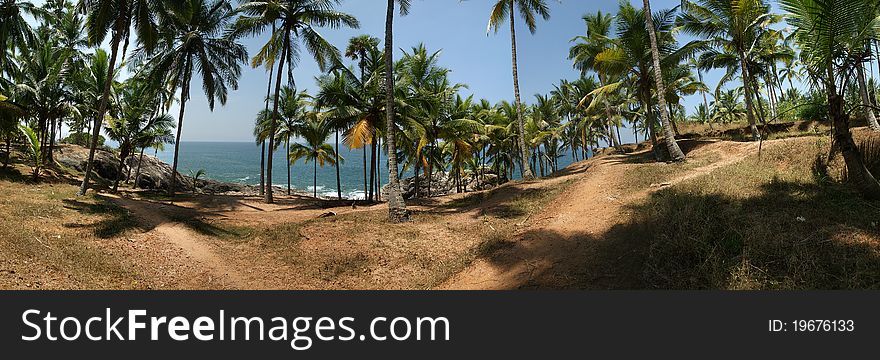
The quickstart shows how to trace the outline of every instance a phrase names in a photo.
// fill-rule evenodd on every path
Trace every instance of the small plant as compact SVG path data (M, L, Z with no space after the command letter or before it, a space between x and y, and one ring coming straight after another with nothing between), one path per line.
M197 193L199 179L205 175L206 175L206 171L204 169L200 169L197 171L190 170L190 178L191 176L193 182L192 189L193 194Z
M19 129L24 136L26 141L27 149L31 156L31 160L33 161L33 174L34 180L38 180L40 172L44 164L42 149L40 141L34 130L24 125L19 125Z

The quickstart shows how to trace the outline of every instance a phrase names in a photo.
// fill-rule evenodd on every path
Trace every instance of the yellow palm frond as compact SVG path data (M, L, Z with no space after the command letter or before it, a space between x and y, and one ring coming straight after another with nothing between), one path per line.
M367 118L363 118L354 124L344 135L343 142L352 149L360 149L372 143L373 128Z

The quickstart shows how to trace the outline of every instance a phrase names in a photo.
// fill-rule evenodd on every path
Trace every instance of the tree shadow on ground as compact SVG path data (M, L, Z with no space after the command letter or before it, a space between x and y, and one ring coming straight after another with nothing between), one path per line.
M95 235L102 239L108 239L116 237L131 229L140 228L145 231L150 230L142 228L129 212L106 199L98 198L96 203L91 203L68 199L63 200L64 208L72 210L88 215L100 215L103 219L92 223L71 223L63 224L64 227L74 229L88 228L93 230Z
M674 188L666 189L653 194L645 202L628 207L632 217L601 234L565 233L535 229L519 234L480 254L493 266L503 271L525 271L510 288L575 289L875 289L880 287L880 238L876 222L880 215L880 204L865 201L840 185L813 185L775 180L754 194L738 197L715 194L697 194Z

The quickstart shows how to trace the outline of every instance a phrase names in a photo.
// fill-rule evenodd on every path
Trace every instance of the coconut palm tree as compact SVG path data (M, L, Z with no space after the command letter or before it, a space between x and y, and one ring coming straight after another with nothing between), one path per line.
M155 142L155 136L174 127L174 119L166 114L160 114L156 112L158 97L150 86L141 79L136 77L127 81L123 86L119 98L116 102L117 108L110 112L114 115L108 117L107 132L110 138L118 142L119 162L117 176L114 182L113 191L118 191L119 182L121 181L126 159L137 151L138 146L142 148L149 142Z
M537 30L536 15L548 21L550 17L549 8L544 0L498 0L492 8L487 32L498 32L505 21L509 21L511 36L512 64L515 100L521 157L521 163L524 179L530 179L535 176L529 165L529 150L526 144L523 113L519 85L515 18L518 10L532 35Z
M572 40L577 43L570 49L569 59L574 60L574 67L580 71L583 77L590 71L596 71L600 82L600 86L604 86L608 84L610 73L607 68L599 66L596 60L597 56L612 48L614 44L610 36L613 18L610 14L604 14L600 11L593 15L586 15L582 18L586 24L587 32L586 36L579 36ZM619 128L617 128L618 133L616 137L610 120L615 118L610 104L606 96L602 98L606 118L609 122L607 125L611 140L614 147L620 149L619 134Z
M318 166L323 167L327 164L338 167L337 156L332 145L325 143L330 136L332 128L328 122L321 120L318 114L313 114L300 125L298 132L306 144L295 143L290 148L290 160L292 164L303 158L306 163L313 162L314 166L313 189L315 198L318 198L317 189L317 174Z
M277 114L278 110L281 84L286 64L291 70L287 80L289 84L293 84L292 71L299 57L303 45L317 62L321 70L325 71L329 66L340 63L340 52L332 45L316 30L320 27L338 28L343 27L359 28L359 21L352 16L335 10L341 0L268 0L266 1L248 1L241 4L238 11L243 15L235 22L231 36L260 36L270 27L274 29L269 40L255 55L252 60L252 67L264 65L271 67L278 63L272 113ZM268 156L266 167L266 181L265 202L274 203L272 186L273 156ZM275 134L277 117L270 117L269 134ZM275 147L275 136L269 136L269 150Z
M319 91L315 97L315 109L327 109L321 113L335 131L335 153L339 157L340 132L349 131L361 118L361 110L357 107L361 104L360 97L363 88L354 74L347 69L341 68L333 71L329 74L322 76L317 79ZM339 166L336 166L337 198L342 201L342 193L341 176ZM362 146L364 150L364 167L365 195L367 185L366 146ZM361 136L359 140L363 140L367 137Z
M685 156L675 140L675 135L670 124L670 117L667 111L666 94L660 59L660 52L658 47L656 29L654 23L649 0L644 0L644 10L648 32L650 36L650 44L653 62L653 70L656 83L657 95L661 116L661 123L664 133L666 146L670 157L672 161L679 162L685 160Z
M15 55L15 49L26 49L33 41L34 35L32 30L25 17L26 15L37 16L41 14L40 9L34 6L30 1L14 0L0 0L0 51L0 75L1 77L8 63L10 55Z
M842 0L830 1L808 0L780 0L781 6L787 13L788 24L794 28L794 35L802 50L801 58L805 66L824 88L828 101L830 117L833 123L833 145L843 156L847 169L848 179L866 198L880 199L880 184L866 166L863 158L853 139L850 129L849 115L845 110L844 99L851 82L851 77L857 67L871 58L863 51L866 43L877 40L877 29L880 24L876 16L876 10L880 5L880 0Z
M376 59L380 53L378 49L379 39L366 35L351 38L346 49L345 56L353 60L358 61L358 66L360 70L360 82L362 90L365 94L368 85L367 76L368 67L371 59ZM356 137L358 144L349 144L349 146L354 145L364 145L359 147L363 149L364 187L365 200L370 192L370 186L368 182L367 149L366 144L372 142L372 138L365 133L369 129L365 126L368 123L363 122L359 128L363 133ZM351 124L350 128L355 129L354 124ZM371 164L375 163L371 161Z
M40 172L43 166L45 161L43 156L43 152L41 148L41 143L36 132L32 129L24 125L19 125L19 129L23 135L26 142L25 144L32 161L32 173L34 180L38 180Z
M756 109L753 101L756 99L755 88L756 77L750 71L750 64L756 56L756 44L772 23L777 22L777 18L770 13L770 6L763 0L701 0L695 1L682 0L682 14L679 18L679 23L684 32L706 39L704 43L712 48L701 56L700 62L707 68L726 68L728 72L727 78L732 78L738 71L743 82L744 96L749 124L754 142L760 140L760 133L757 128Z
M175 141L174 134L174 121L173 120L169 123L165 123L164 127L159 124L154 125L150 131L142 133L138 140L138 145L141 149L138 159L138 164L133 181L134 188L138 188L140 185L140 174L146 148L154 148L155 152L154 156L157 156L159 151L164 151L164 144L171 144Z
M385 27L385 49L384 53L385 67L385 90L386 100L385 104L386 124L386 143L388 156L389 172L388 197L389 218L393 223L409 222L410 215L405 203L399 181L399 172L397 160L397 152L395 140L396 135L394 90L393 39L393 24L395 13L395 5L400 4L399 10L401 15L407 15L410 7L410 0L388 0Z
M87 162L83 182L77 195L82 196L88 190L92 167L104 116L107 110L117 62L120 52L120 45L124 40L127 45L133 28L139 41L147 52L152 51L157 43L157 19L165 13L164 9L170 9L179 7L177 2L162 0L81 0L78 6L80 10L86 13L86 27L89 45L96 47L103 43L110 32L111 51L99 106L93 121L89 157ZM121 53L126 53L124 45Z
M152 54L145 48L141 48L136 51L134 64L146 63L148 76L156 81L168 83L170 87L180 90L180 106L172 169L172 174L176 173L178 168L180 143L187 102L190 98L191 81L194 75L200 78L209 107L213 111L217 100L224 106L227 100L229 89L237 90L242 65L247 61L247 49L233 37L227 36L226 32L236 15L231 3L225 0L185 0L184 10L171 12L168 17L161 22L162 34L156 52ZM177 177L173 176L168 190L169 196L174 194Z
M287 160L287 196L292 195L291 176L291 139L299 135L298 131L301 127L309 113L309 109L311 105L311 96L304 91L299 93L295 89L288 87L283 87L281 91L282 92L278 123L279 125L275 134L277 147L283 143L286 151L288 155Z

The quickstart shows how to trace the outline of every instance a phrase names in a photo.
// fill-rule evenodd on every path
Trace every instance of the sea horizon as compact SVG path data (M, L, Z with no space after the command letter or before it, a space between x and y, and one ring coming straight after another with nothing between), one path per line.
M181 141L180 146L178 171L184 175L189 175L191 171L205 170L203 178L222 182L256 186L260 184L260 166L261 146L251 141L194 141ZM340 157L344 160L340 168L340 178L343 197L347 199L364 199L364 170L362 149L352 149L340 143ZM291 166L290 173L291 188L294 193L314 194L314 163L306 164L301 160ZM336 172L333 166L326 165L324 168L318 167L317 176L317 192L320 197L337 197L337 189ZM273 187L287 189L287 180L286 153L283 146L273 155ZM164 150L158 152L154 149L146 149L145 155L155 155L162 161L168 164L173 163L174 145L167 145ZM380 159L382 187L388 183L387 155L381 154ZM571 164L571 154L565 154L559 161L560 170ZM400 174L402 178L413 177L412 169Z

